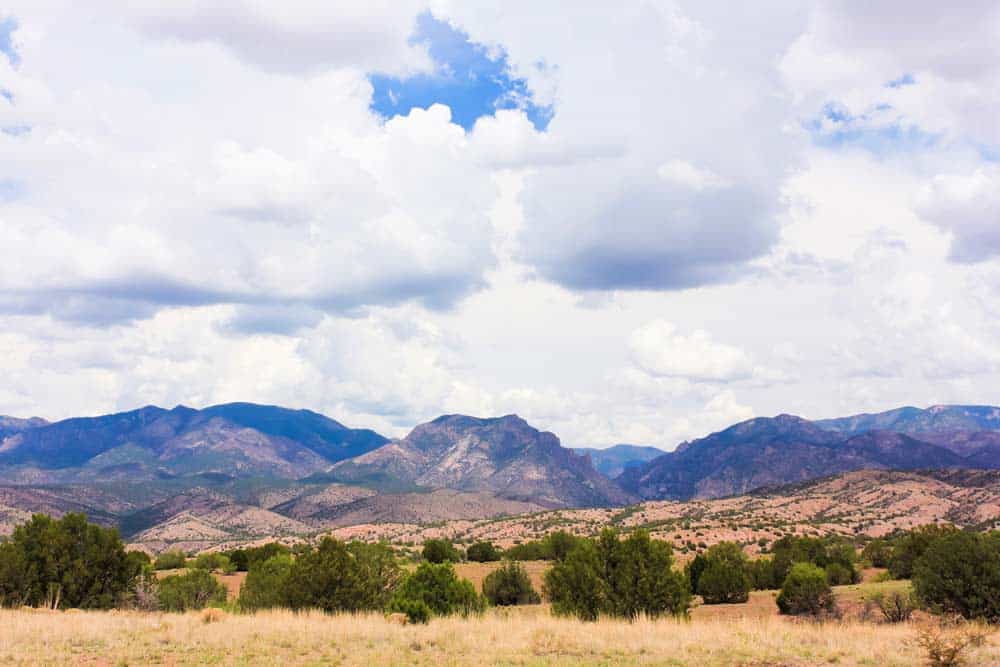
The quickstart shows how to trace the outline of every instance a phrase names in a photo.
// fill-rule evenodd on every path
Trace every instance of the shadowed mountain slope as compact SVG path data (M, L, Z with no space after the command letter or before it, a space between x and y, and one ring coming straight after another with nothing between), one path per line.
M772 418L752 419L683 446L638 468L627 469L617 480L623 488L644 498L682 499L719 497L744 493L756 488L791 483L858 469L900 469L977 467L974 463L943 446L922 441L900 433L877 430L862 432L836 432L822 428L817 424L789 414Z
M0 444L0 465L30 466L45 470L89 467L90 477L112 476L120 471L134 478L146 476L151 478L168 474L184 475L215 472L238 476L270 475L279 477L296 478L326 469L333 463L377 448L389 440L369 430L355 430L314 412L242 403L215 406L201 410L179 406L171 410L150 406L127 412L88 418L75 418L23 430L4 438Z

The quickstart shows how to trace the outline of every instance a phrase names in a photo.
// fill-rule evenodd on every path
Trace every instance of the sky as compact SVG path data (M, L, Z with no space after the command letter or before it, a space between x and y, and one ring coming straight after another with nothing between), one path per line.
M816 418L940 403L1000 404L1000 5L994 2L696 2L657 0L611 3L428 0L300 2L270 0L79 2L7 0L0 16L0 414L56 419L136 408L250 401L317 410L344 423L396 436L440 414L519 415L571 446L652 445L667 449L751 417L790 413Z

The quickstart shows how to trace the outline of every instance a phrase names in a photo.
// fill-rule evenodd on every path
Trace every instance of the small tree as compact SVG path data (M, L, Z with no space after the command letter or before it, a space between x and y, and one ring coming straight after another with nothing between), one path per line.
M708 565L708 561L706 556L702 554L697 554L693 559L686 564L685 571L689 579L691 591L695 593L699 592L699 586L700 578Z
M832 562L825 567L825 571L828 583L832 586L845 585L853 583L854 579L854 572L846 567L842 563L836 562Z
M466 552L466 556L469 561L478 562L490 562L499 561L502 555L500 551L494 546L492 542L486 541L480 541L469 546Z
M185 552L178 550L169 550L158 555L154 563L155 570L165 570L180 569L186 567L187 558Z
M492 604L496 606L504 606L534 604L540 603L540 597L533 587L527 572L519 563L507 561L498 569L486 576L483 582L483 595Z
M758 558L748 562L747 569L748 574L751 580L751 586L753 590L766 590L780 588L782 581L775 581L775 572L771 558Z
M894 591L888 594L879 592L872 596L871 600L880 611L887 622L892 623L898 623L908 621L911 617L915 607L913 594L908 592Z
M703 568L694 591L701 595L706 604L742 603L748 600L751 583L748 573L747 560L740 546L733 542L721 542L708 549L703 559Z
M424 559L430 563L437 564L448 562L459 562L461 559L459 552L450 541L442 539L429 539L424 542L422 553Z
M482 612L485 606L483 598L477 594L473 585L467 580L458 578L451 563L423 563L403 581L396 591L390 604L390 610L407 613L414 602L422 602L435 615L441 616L455 614L467 615Z
M293 566L293 560L290 555L276 555L264 561L255 561L251 566L246 579L241 588L238 601L240 608L249 611L286 606L288 605L288 582Z
M201 569L191 569L186 574L172 575L160 580L158 595L160 607L165 610L180 612L203 609L207 606L213 606L225 603L227 594L226 588L209 572Z
M883 568L887 568L892 556L892 547L889 542L883 539L877 538L867 543L862 551L861 557L870 563L872 567Z
M600 613L608 607L609 584L602 576L604 572L595 544L589 540L579 544L561 561L552 566L544 575L543 589L546 596L551 602L553 612L558 615L575 616L586 621L596 621Z
M992 533L987 535L955 531L939 536L929 544L915 564L913 570L913 585L916 594L921 601L935 611L957 614L967 619L980 619L992 623L1000 622L1000 534Z
M827 580L825 571L813 564L800 562L794 564L784 582L776 601L781 613L791 615L818 615L835 612L835 602L833 594Z

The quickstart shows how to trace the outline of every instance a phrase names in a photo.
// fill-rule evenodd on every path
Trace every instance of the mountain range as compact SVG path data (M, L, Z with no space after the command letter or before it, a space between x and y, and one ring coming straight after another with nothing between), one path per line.
M536 429L515 414L490 419L448 414L416 427L405 437L393 440L368 429L350 428L317 412L235 402L203 409L146 407L122 413L57 421L0 417L0 533L32 512L86 511L94 520L120 526L125 534L145 544L201 546L289 535L305 535L347 526L391 522L415 523L500 516L560 508L622 506L644 500L716 498L863 469L901 470L1000 469L1000 408L985 406L936 406L813 421L790 415L748 420L667 451L623 444L603 450L565 447L554 434Z

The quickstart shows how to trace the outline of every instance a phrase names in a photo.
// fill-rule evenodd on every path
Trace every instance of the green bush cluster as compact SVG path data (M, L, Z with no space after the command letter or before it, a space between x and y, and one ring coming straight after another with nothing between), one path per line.
M839 585L855 583L861 578L856 566L857 556L854 544L845 538L837 537L817 537L786 535L772 543L770 558L760 558L749 569L753 589L761 590L781 588L795 563L811 563L824 571L830 585Z
M249 571L251 565L256 562L261 562L278 555L286 555L291 553L291 549L285 545L277 542L272 542L258 547L250 547L231 550L223 553L230 559L236 571L244 572Z
M747 601L753 582L750 571L750 565L740 545L734 542L721 542L711 547L703 554L697 555L686 568L692 591L702 596L704 604L742 603Z
M916 563L932 543L942 538L960 532L957 528L951 525L929 524L931 525L920 526L895 537L892 542L891 554L888 560L887 566L891 576L896 579L908 579L913 576Z
M160 608L166 611L181 612L192 610L199 610L209 606L219 606L226 602L227 592L225 587L207 570L194 568L183 574L171 575L160 580L158 584L158 601Z
M205 570L209 572L219 572L225 574L231 574L236 571L236 567L227 555L217 552L207 552L198 555L189 566L195 569Z
M186 566L187 558L186 554L182 551L178 550L168 550L158 555L154 563L155 570L164 570L181 569Z
M669 543L650 539L648 531L638 530L623 540L612 529L605 529L596 540L576 539L576 545L546 572L544 583L545 594L552 603L553 612L560 615L569 615L592 621L603 615L633 619L642 614L653 617L669 614L686 616L690 603L689 583L683 574L674 570L672 548Z
M117 530L88 523L84 515L71 513L57 520L45 515L35 514L27 523L17 526L9 540L0 545L0 604L7 606L40 606L64 608L110 608L121 603L136 580L148 570L148 557L126 553Z
M540 540L526 542L508 548L503 554L505 558L516 561L526 561L539 560L558 561L562 560L580 543L586 541L586 538L579 537L562 530L550 533Z
M984 534L953 530L942 532L926 546L913 565L912 581L916 597L931 610L994 623L1000 622L1000 533L994 532Z

